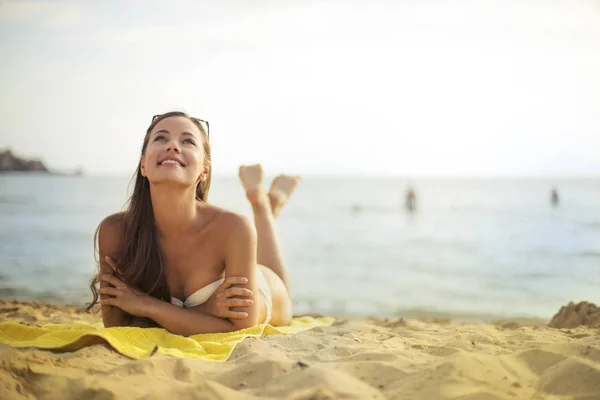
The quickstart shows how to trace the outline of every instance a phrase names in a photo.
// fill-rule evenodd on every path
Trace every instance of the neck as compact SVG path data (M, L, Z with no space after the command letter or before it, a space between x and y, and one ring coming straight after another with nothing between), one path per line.
M168 186L160 186L150 185L150 192L155 225L158 233L162 238L167 238L187 232L191 229L197 216L197 202L195 199L195 188L181 190Z

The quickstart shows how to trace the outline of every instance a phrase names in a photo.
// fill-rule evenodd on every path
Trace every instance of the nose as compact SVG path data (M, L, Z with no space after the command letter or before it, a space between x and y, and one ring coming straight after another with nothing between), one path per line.
M169 141L169 142L167 145L166 151L169 152L181 153L181 150L175 141L171 140L173 141Z

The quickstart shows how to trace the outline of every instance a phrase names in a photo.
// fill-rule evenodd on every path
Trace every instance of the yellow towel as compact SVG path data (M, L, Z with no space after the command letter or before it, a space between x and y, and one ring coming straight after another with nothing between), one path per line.
M317 318L309 317L295 317L289 326L279 327L263 324L235 332L212 334L201 334L188 337L173 334L161 328L118 327L104 328L101 324L91 325L83 323L76 323L71 325L57 324L49 324L42 327L27 326L11 321L0 323L0 342L19 348L31 347L59 351L74 351L90 345L100 343L104 340L110 344L116 351L130 358L139 359L155 354L162 354L179 357L184 357L218 361L226 361L237 344L248 337L257 337L267 334L287 334L294 333L320 326L329 326L334 322L334 318L326 317Z

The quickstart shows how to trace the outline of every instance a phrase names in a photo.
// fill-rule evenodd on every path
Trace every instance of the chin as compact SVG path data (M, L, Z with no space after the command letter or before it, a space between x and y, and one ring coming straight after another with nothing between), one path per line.
M189 177L182 176L178 176L174 174L157 174L149 179L150 184L160 186L188 187L196 184L195 180L190 180Z

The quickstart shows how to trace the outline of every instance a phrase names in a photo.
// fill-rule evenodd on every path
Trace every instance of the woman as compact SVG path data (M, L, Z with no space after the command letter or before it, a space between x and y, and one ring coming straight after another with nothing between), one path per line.
M99 293L103 320L105 327L141 324L139 320L152 322L176 334L187 335L238 330L259 324L286 325L292 318L288 277L276 236L274 220L299 181L299 177L281 175L275 179L269 193L264 191L263 172L260 165L240 167L240 177L254 213L254 226L244 217L208 204L207 200L211 179L211 158L207 123L180 112L171 112L155 117L147 130L135 179L134 190L125 212L112 215L102 221L96 232L100 260L99 273L91 286L94 298L88 309L97 303ZM99 280L101 289L95 289Z

